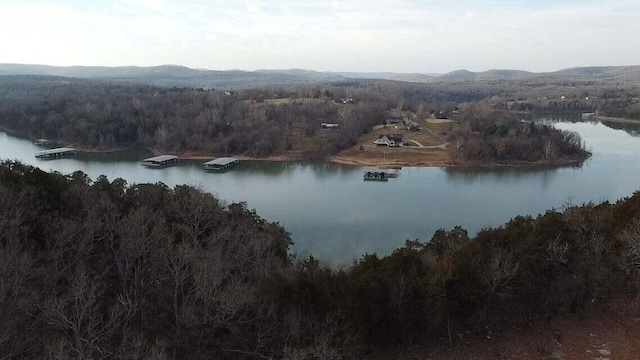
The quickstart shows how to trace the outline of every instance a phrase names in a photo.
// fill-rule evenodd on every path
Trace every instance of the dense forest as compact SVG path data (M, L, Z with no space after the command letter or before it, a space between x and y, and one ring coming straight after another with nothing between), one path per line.
M557 163L583 159L588 156L578 136L538 124L520 122L525 113L577 111L596 112L601 115L640 119L640 93L632 84L585 81L546 83L538 79L525 80L419 84L385 80L354 80L245 89L236 92L186 88L167 88L71 78L21 75L0 77L0 127L32 139L44 137L74 146L104 150L135 147L150 148L160 152L256 156L288 154L297 159L323 159L355 145L359 137L387 119L392 109L424 118L430 114L448 114L459 108L461 117L446 135L454 163ZM324 132L321 123L332 123L340 126Z
M580 311L608 298L639 294L640 244L640 192L614 204L567 206L563 211L551 210L537 217L516 217L501 227L483 229L473 238L463 229L438 230L429 241L411 240L388 256L366 255L348 267L333 269L312 258L295 258L288 254L289 235L280 225L265 221L243 204L229 204L188 185L171 189L160 183L128 186L122 179L90 178L80 172L67 175L48 173L10 160L0 163L0 355L5 359L86 359L90 358L175 359L232 358L346 359L359 358L379 348L426 343L449 345L460 341L455 333L480 333L529 324L533 319Z
M524 120L518 113L494 109L488 102L466 104L461 109L458 124L452 132L448 134L448 138L457 159L463 163L496 163L515 164L546 163L553 164L580 161L590 156L578 133L566 131L560 131L547 124Z
M540 79L464 82L419 84L377 80L366 80L338 83L369 90L381 94L393 104L402 103L404 108L415 112L441 110L447 112L464 103L485 102L491 103L496 109L521 112L598 112L601 116L621 117L640 120L640 91L636 82L580 80L561 80L550 78L538 78Z
M305 136L316 135L323 122L341 124L339 129L323 137L314 148L309 149L308 157L324 157L351 145L358 136L385 119L386 103L378 96L353 90L350 96L355 98L356 104L341 106L330 100L338 96L346 97L346 89L320 92L319 87L297 88L295 94L283 89L255 89L232 93L228 92L126 85L77 79L33 76L4 76L0 82L0 126L31 138L44 137L80 146L108 149L122 147L147 147L171 152L199 151L221 154L243 154L251 156L267 156L293 136L293 127L299 128ZM280 98L306 98L314 101L296 101L275 105L264 101Z

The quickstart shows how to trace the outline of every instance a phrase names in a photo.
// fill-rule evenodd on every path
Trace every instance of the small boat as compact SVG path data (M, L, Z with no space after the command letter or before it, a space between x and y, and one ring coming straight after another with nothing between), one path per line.
M222 172L227 171L231 169L239 164L239 160L235 158L229 157L222 157L204 163L204 169L208 171L217 172Z
M385 172L376 172L366 171L364 175L364 181L388 181L389 178L387 173Z
M37 139L34 141L34 145L39 146L48 146L52 144L52 141L51 141L47 139Z
M389 178L397 178L399 175L399 170L403 167L399 166L390 166L388 167L379 167L379 169L386 170L393 170L391 171L383 171L386 173L386 177Z
M39 151L35 154L35 157L41 159L54 159L63 157L75 154L77 150L70 148L54 148L56 149L51 149L47 150Z
M581 115L581 119L584 120L590 120L594 118L596 114L597 113L582 113Z
M141 165L146 167L153 168L162 168L170 166L177 164L180 160L179 156L171 155L162 155L154 157L145 159L141 162Z

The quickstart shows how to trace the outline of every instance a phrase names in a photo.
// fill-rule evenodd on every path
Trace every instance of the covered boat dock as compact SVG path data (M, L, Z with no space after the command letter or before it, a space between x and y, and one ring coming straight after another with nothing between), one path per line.
M145 159L140 164L147 167L156 168L161 168L177 164L180 160L179 156L171 155L162 155L154 157Z
M239 160L235 158L229 157L222 157L204 163L204 169L210 171L217 171L219 172L226 171L238 165L239 164Z
M41 159L53 159L60 158L62 157L71 155L76 153L76 150L71 148L54 148L56 149L51 149L47 150L39 151L36 153L35 157Z

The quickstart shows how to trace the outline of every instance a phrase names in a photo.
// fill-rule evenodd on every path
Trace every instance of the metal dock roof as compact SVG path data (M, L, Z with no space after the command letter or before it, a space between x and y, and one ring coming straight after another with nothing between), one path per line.
M180 157L173 155L161 155L154 157L145 159L142 161L149 162L160 162L177 159Z
M35 154L37 155L47 155L60 153L75 152L75 149L71 148L57 148L53 149L39 151Z
M216 165L223 166L236 162L238 162L238 159L230 157L222 157L203 163L206 165Z

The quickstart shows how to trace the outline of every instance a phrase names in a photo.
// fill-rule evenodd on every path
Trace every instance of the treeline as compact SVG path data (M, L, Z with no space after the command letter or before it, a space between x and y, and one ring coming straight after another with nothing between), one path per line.
M513 111L541 111L545 112L562 111L594 111L608 101L622 101L617 105L624 105L637 102L640 93L635 82L601 81L562 81L541 78L543 79L487 81L419 84L377 80L364 80L341 84L341 85L365 89L381 94L392 104L396 105L400 101L405 109L417 112L422 108L433 110L447 110L464 103L489 102L501 109Z
M446 83L412 84L393 81L365 80L350 82L349 86L370 90L384 96L392 107L398 107L418 113L443 111L448 114L455 107L466 103L489 102L497 109L525 112L597 112L604 116L621 117L640 120L640 92L635 82L611 81L565 81L547 78L539 79Z
M640 92L637 87L632 92L625 89L619 89L605 93L598 106L597 111L599 115L606 116L623 118L640 120Z
M4 76L0 82L0 126L32 138L44 137L81 146L107 149L121 147L147 147L174 152L195 151L221 154L243 154L251 156L267 156L290 139L294 126L309 128L308 136L314 135L322 122L340 123L341 128L310 151L312 156L325 156L351 145L355 138L375 124L381 123L385 116L386 105L376 95L355 91L357 106L349 106L348 111L339 111L337 103L329 101L335 96L329 91L317 92L312 88L247 90L234 93L196 89L161 88L146 86L120 85L108 82L37 76ZM293 97L303 95L318 101L300 101L279 105L264 103L265 99ZM346 91L334 90L339 96Z
M530 163L545 163L554 164L564 162L577 161L585 159L590 155L580 137L577 133L558 130L549 125L523 120L522 116L513 112L498 110L490 103L467 104L461 108L460 116L456 125L448 135L448 139L453 146L451 148L458 161L470 163L502 163L507 164Z
M121 178L110 182L103 176L92 182L81 171L68 176L43 171L19 163L3 162L0 167L0 353L4 359L48 358L63 359L124 358L164 359L171 358L215 358L219 356L250 358L251 354L281 352L288 330L276 304L265 292L268 280L288 270L287 250L290 243L288 233L278 224L266 222L242 204L225 205L211 195L185 185L170 189L162 184L127 186ZM287 338L289 347L297 347L293 338Z
M634 83L618 83L584 82L583 83L557 84L548 84L537 92L523 92L514 97L495 96L490 99L497 108L512 111L531 112L535 111L547 113L554 112L596 112L602 116L617 117L640 120L640 92Z
M306 158L321 159L354 145L357 137L384 121L390 109L411 111L422 117L432 113L449 113L457 107L473 107L477 104L491 105L493 110L516 111L598 111L600 115L633 118L640 118L640 93L630 84L590 82L566 82L550 84L538 80L419 84L379 80L359 80L328 83L256 88L234 92L198 89L162 88L143 85L121 85L112 82L40 76L2 76L0 82L0 127L14 131L30 138L47 138L82 147L105 149L124 147L143 147L172 152L196 152L223 155L244 155L262 157L291 150L300 152ZM504 157L501 150L504 141L495 149L482 148L471 142L467 148L480 151L478 156L469 151L467 159L480 160L493 154L502 161L530 161L522 154ZM561 149L562 141L547 134L558 155L564 157L566 149ZM319 132L322 122L339 124L339 128L329 132ZM313 140L299 142L307 145L295 149L295 138L301 134ZM540 145L531 158L542 159Z
M464 229L437 230L429 242L407 241L406 246L383 258L374 255L366 256L345 273L327 277L322 286L340 286L340 282L349 289L342 293L351 308L345 313L352 314L365 343L379 345L408 344L435 341L452 344L459 340L458 335L467 331L484 334L530 323L534 319L547 319L557 315L579 312L607 298L628 295L640 296L640 283L637 271L640 266L640 193L615 204L586 205L567 208L564 212L550 211L537 217L516 217L502 227L481 230L474 238L470 238Z
M288 255L289 235L279 224L266 222L243 204L225 204L213 196L186 185L170 189L162 184L127 185L123 180L89 179L81 171L67 176L48 172L6 160L0 166L0 353L4 359L47 358L70 359L106 358L183 359L222 358L247 359L279 358L298 359L316 358L331 359L361 358L381 347L429 343L454 344L459 334L484 332L525 325L538 318L579 311L610 297L638 294L640 259L640 193L614 204L586 205L548 212L537 217L517 217L502 227L482 230L472 239L464 229L438 230L428 242L410 241L389 256L367 255L349 267L335 270L312 258L296 259Z

